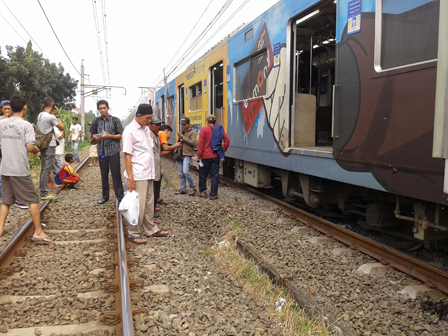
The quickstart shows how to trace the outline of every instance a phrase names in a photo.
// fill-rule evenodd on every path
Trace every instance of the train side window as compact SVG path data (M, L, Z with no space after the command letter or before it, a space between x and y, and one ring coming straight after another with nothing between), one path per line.
M199 82L189 87L190 100L189 105L189 111L194 111L201 110L202 108L202 90L201 86L202 84L203 83Z
M235 90L234 94L236 101L243 101L243 100L255 98L266 95L265 74L265 69L267 62L267 53L266 51L236 65L236 75Z
M404 0L377 0L376 5L375 67L378 72L430 62L437 60L438 44L439 12L440 4L440 0L418 0L414 1Z

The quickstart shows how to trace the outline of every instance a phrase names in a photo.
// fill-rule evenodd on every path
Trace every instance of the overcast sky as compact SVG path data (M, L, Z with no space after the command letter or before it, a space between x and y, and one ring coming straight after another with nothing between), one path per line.
M125 97L123 89L112 89L109 99L112 115L123 117L128 114L129 108L136 105L142 93L138 86L153 86L159 79L164 67L169 68L180 57L218 13L229 0L194 0L190 1L170 0L161 1L149 0L39 0L43 7L58 37L76 69L71 64L58 42L47 21L37 0L0 0L0 13L5 19L0 16L0 45L5 56L5 45L25 46L30 37L8 10L6 5L34 39L33 48L55 63L62 63L66 72L79 81L80 77L76 70L80 71L81 59L84 59L85 72L90 80L86 84L109 84L115 86L124 86L128 90ZM250 22L274 4L278 0L250 0L238 13L234 14L246 0L233 0L207 35L197 46L202 46L230 17L234 16L203 48L191 54L179 69L183 70L212 46L243 23ZM104 69L104 75L102 70L94 12L94 6L96 9ZM86 110L96 110L96 96L86 98ZM105 38L103 26L104 17L103 8L105 6L108 55L107 59L104 44ZM80 107L79 85L76 103ZM198 24L189 38L187 37L198 20ZM99 98L105 97L105 93L100 93ZM175 57L176 51L180 48L180 53ZM207 10L199 21L199 19L209 5ZM168 64L174 56L173 63Z

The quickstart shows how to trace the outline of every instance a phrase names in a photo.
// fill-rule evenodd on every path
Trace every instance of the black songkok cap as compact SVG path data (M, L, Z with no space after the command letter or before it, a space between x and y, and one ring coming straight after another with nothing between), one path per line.
M136 115L141 114L139 115L144 115L153 114L152 106L148 104L140 104L138 107L136 114Z

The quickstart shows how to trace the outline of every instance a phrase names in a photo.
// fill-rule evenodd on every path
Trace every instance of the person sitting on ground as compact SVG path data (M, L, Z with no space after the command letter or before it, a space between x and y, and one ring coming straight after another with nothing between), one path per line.
M34 233L31 239L32 242L48 245L54 243L51 239L45 235L41 226L39 204L39 199L31 177L28 156L29 152L37 154L40 150L34 145L35 139L34 130L31 124L23 119L27 111L27 107L26 100L20 96L14 96L10 100L13 113L12 117L0 121L0 142L2 146L2 164L0 168L0 172L2 177L3 197L3 203L0 209L0 237L5 234L4 226L9 212L9 208L18 198L28 206L34 227Z
M71 164L75 162L74 157L74 155L68 152L65 156L65 162L63 166L61 168L57 176L59 181L62 185L67 185L67 188L70 189L76 190L75 184L79 183L77 182L82 182L83 180L78 173L76 173L70 165Z

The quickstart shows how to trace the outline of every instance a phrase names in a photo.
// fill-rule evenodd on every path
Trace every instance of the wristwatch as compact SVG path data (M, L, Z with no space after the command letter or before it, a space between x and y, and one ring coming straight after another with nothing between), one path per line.
M56 116L56 118L60 119L60 116Z

